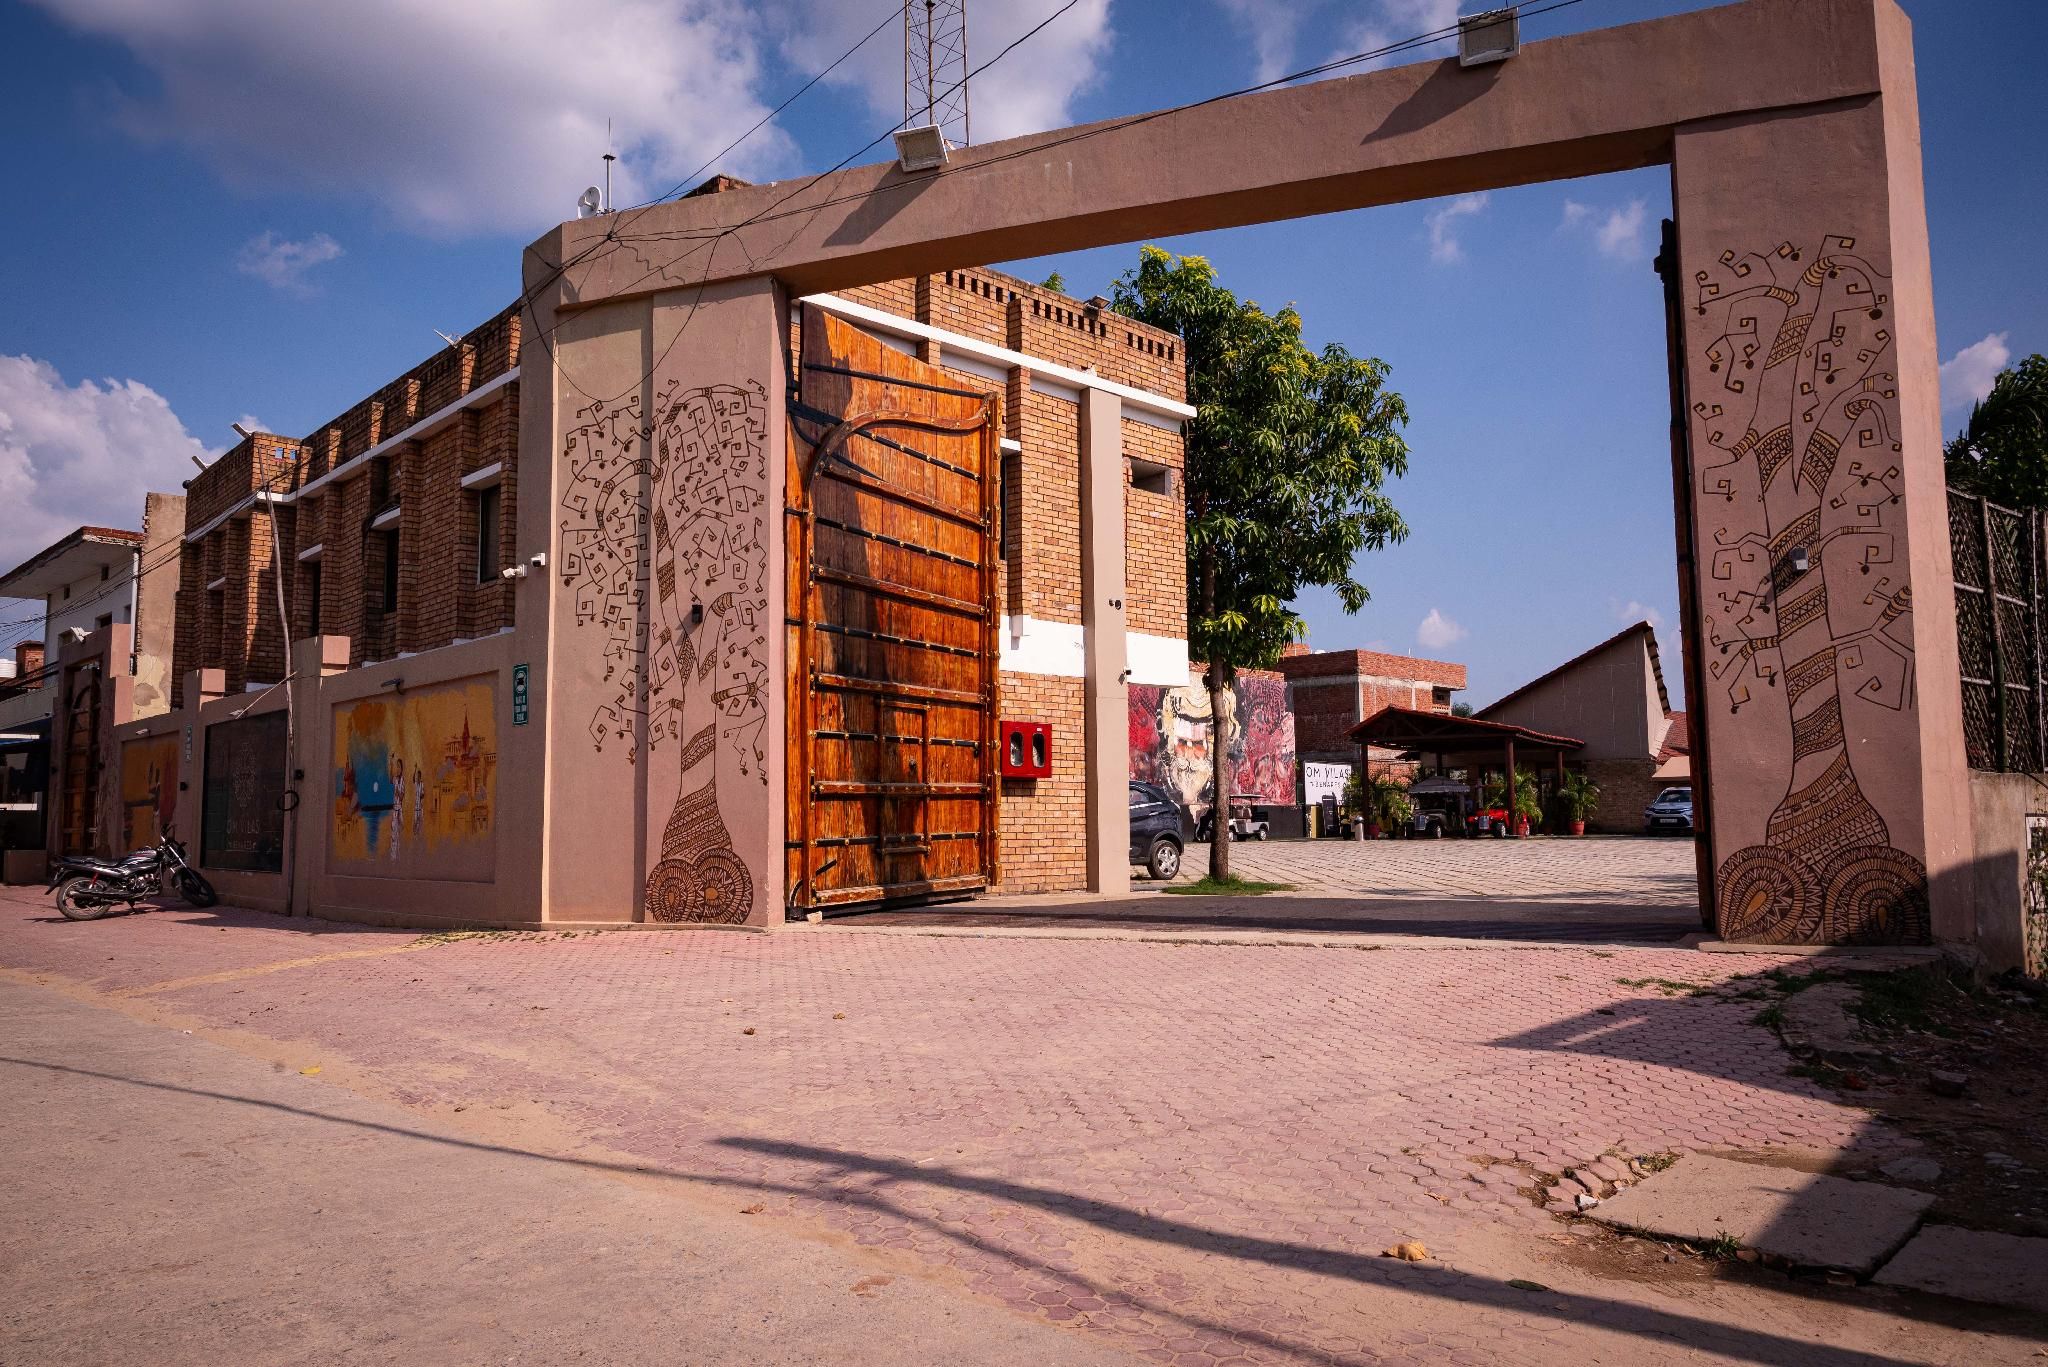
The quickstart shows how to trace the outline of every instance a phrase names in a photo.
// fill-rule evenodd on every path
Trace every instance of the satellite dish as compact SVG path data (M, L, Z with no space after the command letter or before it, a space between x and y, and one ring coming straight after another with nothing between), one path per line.
M577 199L578 218L586 218L599 214L601 206L600 190L595 186L590 186Z

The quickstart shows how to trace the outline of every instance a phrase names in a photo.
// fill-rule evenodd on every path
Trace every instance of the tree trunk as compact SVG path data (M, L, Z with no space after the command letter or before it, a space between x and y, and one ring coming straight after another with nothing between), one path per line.
M1212 660L1207 667L1206 675L1211 711L1212 809L1212 836L1209 873L1212 880L1223 881L1231 878L1229 829L1233 776L1229 748L1230 720L1234 713L1234 700L1228 679L1227 667L1220 661Z

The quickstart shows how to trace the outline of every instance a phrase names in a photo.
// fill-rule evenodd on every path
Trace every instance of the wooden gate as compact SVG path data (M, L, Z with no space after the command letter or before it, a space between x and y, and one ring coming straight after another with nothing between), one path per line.
M997 503L999 399L896 351L808 304L802 315L800 376L790 406L786 500L788 676L787 885L792 908L805 909L973 892L996 877Z
M64 725L61 737L61 785L60 854L103 854L98 837L98 815L102 761L101 667L95 662L65 670L62 682L65 693Z

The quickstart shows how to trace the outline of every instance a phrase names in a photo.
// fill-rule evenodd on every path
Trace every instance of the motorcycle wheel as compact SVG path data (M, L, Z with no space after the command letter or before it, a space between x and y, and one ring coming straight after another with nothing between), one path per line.
M191 869L180 869L174 877L179 895L190 905L199 908L211 907L219 902L218 893L203 876Z
M94 881L84 875L64 880L56 890L56 903L62 915L68 920L81 921L103 918L113 910L116 903L110 898L88 892Z

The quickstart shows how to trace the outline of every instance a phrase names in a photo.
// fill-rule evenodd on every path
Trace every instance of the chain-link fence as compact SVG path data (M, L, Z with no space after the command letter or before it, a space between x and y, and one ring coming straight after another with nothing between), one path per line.
M1971 769L2008 772L2042 772L2048 765L2044 742L2042 651L2043 601L2043 514L2011 510L1972 494L1950 488L1948 499L1967 755Z

